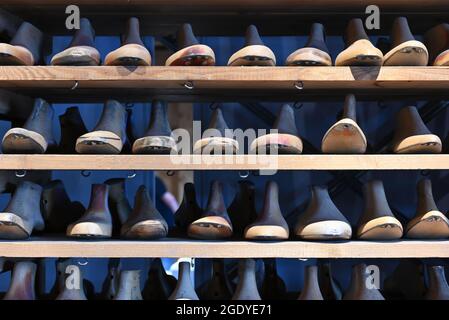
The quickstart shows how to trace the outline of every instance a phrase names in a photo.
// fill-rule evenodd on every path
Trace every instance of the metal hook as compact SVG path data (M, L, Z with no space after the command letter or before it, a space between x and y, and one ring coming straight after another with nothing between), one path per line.
M304 85L302 81L297 81L294 83L294 87L299 90L300 90L304 89Z
M127 111L131 111L134 105L134 104L129 102L125 104L125 107Z
M214 102L209 105L210 110L216 110L218 107L218 103Z
M15 171L15 176L18 178L24 178L26 176L27 172L26 170L19 170Z
M194 85L192 81L188 81L184 83L184 87L189 90L190 90L194 89Z
M132 179L136 177L137 174L135 170L134 171L133 169L132 174L128 174L127 177L128 179Z
M79 87L79 83L76 79L75 83L71 88L71 90L73 90L77 89L78 85Z
M174 171L172 170L170 170L166 172L166 175L169 176L173 176L174 175Z
M81 173L82 176L85 177L89 177L91 174L91 172L84 170L82 170Z
M249 175L250 174L248 170L244 171L239 171L239 173L238 173L240 178L245 179L246 179Z
M80 261L76 262L78 263L78 265L82 266L86 266L88 263L88 258L82 258L86 261L82 262Z

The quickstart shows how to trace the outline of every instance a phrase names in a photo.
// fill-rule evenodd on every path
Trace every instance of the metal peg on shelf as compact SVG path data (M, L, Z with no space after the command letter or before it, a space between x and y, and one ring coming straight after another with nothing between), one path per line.
M18 178L24 178L26 176L27 172L26 170L16 170L15 172L15 176Z
M71 88L70 90L76 90L79 85L79 82L76 80L74 84Z
M82 176L85 177L89 177L91 174L91 172L86 170L82 170L81 173Z
M135 170L133 170L131 174L130 172L127 176L127 179L131 179L135 178L137 174Z
M247 170L245 171L240 171L238 172L239 176L241 179L245 179L249 176L250 172Z
M184 83L184 87L189 90L190 90L194 89L194 85L192 81L187 81Z
M300 90L304 89L304 85L302 81L297 81L294 83L294 87L299 90Z
M83 266L85 266L89 263L88 258L83 258L79 261L77 261L78 265Z
M167 176L174 176L175 172L172 170L168 170L166 173Z

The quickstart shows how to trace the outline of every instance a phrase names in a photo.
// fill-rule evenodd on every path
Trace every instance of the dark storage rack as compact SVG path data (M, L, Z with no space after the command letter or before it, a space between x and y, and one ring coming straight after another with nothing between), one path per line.
M413 95L435 99L446 99L449 94L449 67L283 67L261 68L197 67L163 67L159 66L131 68L119 67L53 67L49 66L13 67L0 66L0 87L33 96L40 96L52 102L89 101L103 97L120 98L119 88L126 88L126 95L138 100L160 97L169 101L207 101L255 98L275 101L289 99L298 101L339 96L350 91L367 98L386 94L397 98ZM178 0L77 0L82 15L94 21L98 34L119 34L126 19L134 14L140 16L142 33L162 37L171 37L179 24L188 21L195 25L197 35L240 35L249 22L258 24L264 35L289 35L306 34L311 23L319 17L332 15L337 18L328 19L330 34L342 34L346 22L350 17L363 15L366 6L373 4L380 6L386 23L402 13L406 2L408 16L415 32L421 33L433 25L448 18L449 1L445 0L338 0L192 0L187 2ZM154 241L125 241L121 240L87 241L50 238L33 238L26 241L0 241L0 256L13 257L229 257L338 258L449 257L449 241L410 241L382 242L352 241L333 243L290 241L268 243L240 241L208 241L177 239L165 239ZM173 164L167 156L120 155L115 156L93 155L0 155L0 170L259 170L266 169L253 156L241 155L238 164L209 165L206 157L193 164ZM279 156L275 169L280 170L449 170L449 155L307 155ZM71 32L64 28L65 7L74 3L67 0L2 0L0 16L12 22L12 28L0 37L11 36L22 20L30 21L49 35L63 35Z

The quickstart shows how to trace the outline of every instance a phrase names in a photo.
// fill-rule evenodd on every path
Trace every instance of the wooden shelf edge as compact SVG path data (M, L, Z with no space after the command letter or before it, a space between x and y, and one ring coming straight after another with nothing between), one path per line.
M207 258L242 258L246 257L259 258L406 258L449 258L449 241L409 241L387 242L371 242L355 241L335 243L292 241L279 242L215 241L184 240L174 239L155 241L120 241L116 240L100 241L82 241L52 240L13 241L0 241L0 256L7 257L35 258L44 257L74 257L97 258L134 258L167 257L175 258L184 257Z
M164 67L160 66L144 67L109 67L105 66L93 67L33 66L0 66L0 86L4 88L38 88L71 89L77 81L79 89L100 88L114 88L180 90L186 94L191 94L199 90L285 90L295 92L307 92L307 90L341 89L374 90L412 89L421 90L447 90L449 83L449 67L293 67L225 67L221 66L213 67ZM187 89L184 84L192 82L194 89ZM302 91L296 88L301 81Z
M88 7L91 6L133 6L146 7L161 10L176 10L180 8L189 8L189 11L197 10L210 11L228 9L235 11L248 10L253 11L268 10L288 10L292 11L305 10L307 11L323 9L337 9L341 10L348 9L353 9L364 10L366 6L374 4L380 6L382 10L405 10L410 11L419 10L424 11L428 10L449 9L449 4L444 0L428 0L425 2L418 0L410 0L406 3L402 0L341 0L337 2L333 0L266 0L262 1L250 0L216 0L212 1L198 0L190 0L187 6L185 1L177 0L127 0L125 5L123 0L97 0L93 2L90 0L77 0L76 4ZM35 5L36 6L66 6L74 3L73 1L63 0L4 0L4 5L21 6Z
M163 170L293 170L449 170L449 155L444 154L434 155L397 155L393 154L373 155L282 155L278 156L270 155L261 156L253 155L231 155L227 156L217 155L202 156L198 155L183 156L159 155L38 155L12 155L2 154L0 158L0 170Z

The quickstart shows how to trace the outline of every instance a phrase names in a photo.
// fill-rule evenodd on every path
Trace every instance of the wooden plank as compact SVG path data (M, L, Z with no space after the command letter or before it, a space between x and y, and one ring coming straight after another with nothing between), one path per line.
M337 1L333 0L246 0L190 0L187 5L186 2L181 0L126 0L125 5L123 0L79 0L75 1L67 0L3 0L1 4L6 5L22 6L26 5L41 6L66 6L72 4L87 6L142 6L153 9L164 10L183 8L188 8L192 11L201 10L208 11L229 9L227 10L249 10L253 11L262 10L307 10L307 11L323 9L345 10L349 9L356 10L361 10L370 5L376 5L385 10L400 10L404 11L427 10L440 10L449 9L449 3L445 0L428 0L424 1L420 0L341 0Z
M256 24L263 35L308 35L311 23L322 20L322 16L333 17L325 21L328 36L333 35L342 36L348 20L356 16L364 18L366 6L374 4L380 7L382 28L369 31L370 35L389 35L392 22L396 16L406 14L413 31L417 34L422 34L437 23L446 21L449 10L449 2L442 0L432 0L424 1L412 0L408 2L401 0L345 0L341 1L329 0L316 1L312 0L271 0L265 1L249 0L213 1L197 0L191 1L169 0L139 0L135 1L107 0L96 1L83 0L75 2L80 8L82 16L91 19L97 35L117 35L122 33L127 18L131 16L139 17L141 22L140 29L143 35L160 36L175 35L180 24L187 22L192 24L197 35L204 36L231 35L242 36L248 24ZM2 2L2 8L34 24L49 35L68 35L74 32L65 28L65 7L73 2L62 0L42 0L38 1L26 0L7 0Z
M268 170L272 169L279 170L433 170L449 170L449 155L396 155L392 154L374 155L288 155L273 156L240 155L234 156L209 155L205 156L195 155L191 156L149 155L11 155L1 154L0 159L0 170L165 170Z
M64 67L36 66L30 67L0 66L0 86L4 88L60 88L71 89L78 81L78 88L129 88L177 90L181 89L187 94L191 94L198 90L227 90L231 89L248 90L285 90L303 92L310 90L351 89L375 91L404 89L423 90L447 90L449 83L449 67L292 67L163 67L159 66L151 67ZM187 82L193 83L193 90L185 87ZM298 85L302 86L302 90L297 89Z
M207 241L176 239L167 239L155 241L121 241L117 240L97 241L81 241L42 239L33 239L29 241L0 241L0 256L7 257L74 257L97 258L122 258L169 257L174 258L185 257L208 258L241 258L245 257L262 258L409 258L449 258L449 241L408 241L386 242L351 241L347 242L312 242L296 241L272 242L222 241Z

